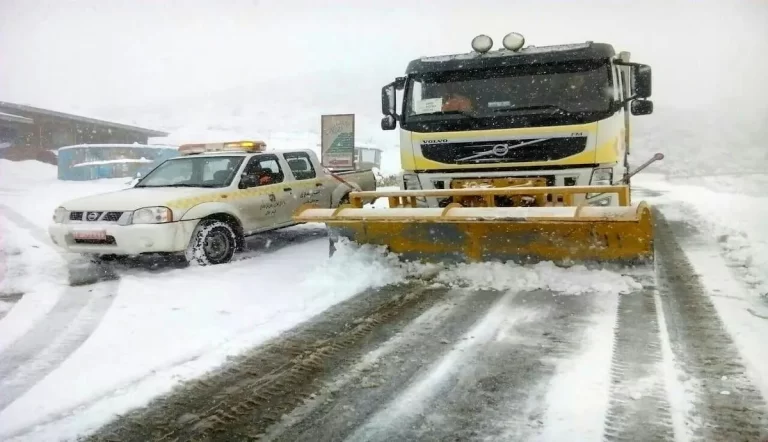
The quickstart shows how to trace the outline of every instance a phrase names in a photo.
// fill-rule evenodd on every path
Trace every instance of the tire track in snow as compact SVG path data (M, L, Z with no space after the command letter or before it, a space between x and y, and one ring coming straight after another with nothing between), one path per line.
M673 229L662 214L655 210L655 229L665 241L656 241L663 306L673 354L686 378L685 384L693 393L690 409L685 418L694 440L764 440L768 435L768 410L765 400L750 379L741 357L700 279L678 242Z
M671 413L664 382L664 363L661 350L660 331L657 316L655 296L652 287L620 296L614 337L613 358L611 366L611 396L609 408L605 421L604 440L611 441L624 441L637 440L639 435L648 440L672 440L674 436ZM654 285L656 281L647 281Z
M595 294L561 295L545 290L504 294L477 322L466 328L456 344L431 359L428 366L421 367L394 399L381 401L376 412L347 433L336 426L335 437L350 441L410 440L524 440L535 437L547 424L549 391L551 382L563 365L568 365L574 355L582 350L583 339L589 328L594 326L593 313L603 309L595 305L601 297ZM416 348L403 353L403 356L417 354L428 357ZM595 423L597 435L601 427L599 418ZM310 431L303 440L312 440Z
M0 353L0 412L66 360L94 331L111 305L118 291L120 281L111 281L90 286L68 286L50 311L23 335ZM30 232L35 239L48 246L53 246L45 232L18 213L4 205L0 205L4 215L11 221ZM58 252L52 249L52 254Z
M7 360L4 353L3 361L0 365L0 412L55 369L71 355L93 332L112 303L116 292L116 282L107 282L92 290L84 305L79 301L77 307L67 309L67 313L58 318L61 322L52 333L48 333L41 346L31 352L27 349L18 349L14 346L9 350L13 352ZM31 335L31 339L41 338L42 333ZM49 326L49 315L41 325ZM22 339L28 342L29 334ZM59 313L54 306L54 314Z

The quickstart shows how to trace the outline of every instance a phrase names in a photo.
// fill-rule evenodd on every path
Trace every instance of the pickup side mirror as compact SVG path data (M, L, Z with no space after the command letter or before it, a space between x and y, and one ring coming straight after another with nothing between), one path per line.
M636 116L645 115L650 115L653 111L653 102L649 100L634 100L631 104L631 111L632 115L638 115Z
M255 175L243 173L241 176L240 182L238 188L242 189L246 189L251 187L255 187L259 184L257 178Z
M632 75L633 95L640 98L647 98L651 96L652 92L652 71L650 65L637 64L632 66Z

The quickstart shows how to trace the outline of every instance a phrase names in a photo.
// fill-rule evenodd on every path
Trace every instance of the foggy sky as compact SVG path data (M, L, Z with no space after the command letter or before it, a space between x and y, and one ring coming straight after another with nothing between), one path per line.
M323 76L313 87L338 90L333 99L345 101L345 83L358 82L348 99L359 100L360 87L371 91L370 108L378 112L378 89L404 71L407 61L418 56L469 51L471 38L482 32L494 38L497 48L507 31L522 32L528 44L541 45L591 40L612 43L617 51L630 50L633 60L653 65L655 103L697 107L733 100L764 101L768 45L768 1L578 1L332 0L185 0L0 0L0 99L84 113L89 110L170 103L182 97L214 97L219 92L252 85L266 79L292 77L292 81L321 72Z

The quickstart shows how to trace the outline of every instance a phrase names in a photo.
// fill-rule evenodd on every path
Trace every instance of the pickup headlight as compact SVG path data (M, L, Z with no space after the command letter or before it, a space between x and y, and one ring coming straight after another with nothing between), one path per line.
M64 207L57 207L54 212L52 217L54 222L57 223L62 223L64 220L68 212Z
M166 207L149 207L135 210L132 215L132 224L142 224L165 223L173 221L172 211Z

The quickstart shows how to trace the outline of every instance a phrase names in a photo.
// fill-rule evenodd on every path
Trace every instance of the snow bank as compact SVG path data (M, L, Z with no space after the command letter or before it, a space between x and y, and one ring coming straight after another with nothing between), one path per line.
M717 239L724 257L729 265L756 294L768 296L768 231L765 227L765 220L768 216L768 198L761 193L759 197L733 191L761 188L760 183L764 177L712 177L712 180L705 180L715 189L723 189L718 191L696 185L691 185L689 180L668 181L657 175L640 175L632 181L636 186L664 193L659 197L644 198L653 204L672 203L671 207L665 207L664 212L668 219L688 222ZM703 183L699 178L694 182Z
M4 205L16 212L38 227L46 230L54 211L63 201L95 194L109 192L130 187L128 178L118 178L87 181L60 181L57 177L57 167L36 161L27 161L13 162L8 160L0 159L0 205Z

